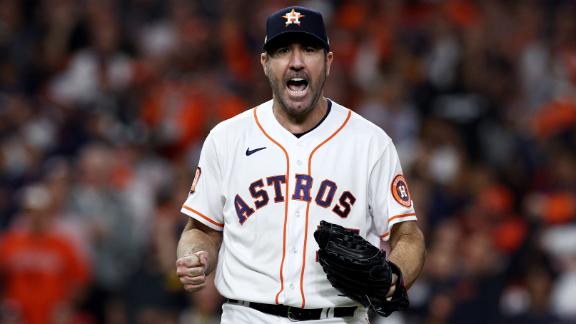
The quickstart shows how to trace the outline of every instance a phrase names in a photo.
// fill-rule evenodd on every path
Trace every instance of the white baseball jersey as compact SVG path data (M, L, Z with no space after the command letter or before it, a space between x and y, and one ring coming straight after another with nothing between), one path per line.
M417 220L413 205L394 145L384 131L354 112L334 102L324 120L313 130L298 138L282 127L273 114L271 100L215 126L206 138L190 193L181 211L185 214L218 231L223 231L223 240L216 269L215 284L220 293L227 298L261 303L280 304L304 308L320 308L358 305L332 287L317 259L318 246L313 235L321 219L358 230L360 234L378 246L381 239L387 240L390 228L398 222Z

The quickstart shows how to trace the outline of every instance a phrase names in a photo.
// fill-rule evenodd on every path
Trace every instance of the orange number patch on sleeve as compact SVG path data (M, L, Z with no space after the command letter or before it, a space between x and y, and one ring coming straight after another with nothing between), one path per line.
M395 200L400 204L405 207L411 207L412 201L406 181L402 175L398 175L392 180L391 188L392 194Z

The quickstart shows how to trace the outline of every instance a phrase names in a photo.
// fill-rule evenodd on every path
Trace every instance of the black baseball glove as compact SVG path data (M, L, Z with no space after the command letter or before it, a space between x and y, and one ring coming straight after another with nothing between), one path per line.
M354 231L322 220L314 236L320 248L318 254L319 262L323 268L332 286L348 297L359 302L366 307L371 308L381 315L386 316L397 310L403 310L409 307L408 295L403 283L401 271L395 264L386 260L386 253L367 241ZM392 274L396 274L398 278L395 285L395 290L392 297L385 298L392 284Z

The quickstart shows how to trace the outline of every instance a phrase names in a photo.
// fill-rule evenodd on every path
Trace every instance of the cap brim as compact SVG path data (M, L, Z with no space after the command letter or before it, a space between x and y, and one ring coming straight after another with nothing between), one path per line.
M266 40L265 44L263 45L263 49L268 52L279 44L283 41L290 41L290 39L305 40L312 41L316 43L325 49L329 51L329 44L327 43L316 35L312 33L304 31L296 31L288 30L277 34L273 37Z

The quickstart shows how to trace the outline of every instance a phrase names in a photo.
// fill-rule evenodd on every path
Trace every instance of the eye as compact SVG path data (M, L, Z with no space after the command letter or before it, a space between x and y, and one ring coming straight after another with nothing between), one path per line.
M278 48L275 52L275 54L280 55L288 53L290 51L289 47L282 47Z
M305 52L309 53L313 53L319 50L318 49L318 48L311 46L307 46L304 48Z

